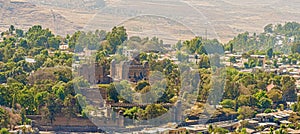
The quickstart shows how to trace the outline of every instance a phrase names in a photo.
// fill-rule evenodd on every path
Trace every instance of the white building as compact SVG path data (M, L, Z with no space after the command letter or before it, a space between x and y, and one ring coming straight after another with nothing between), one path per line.
M138 50L134 49L133 50L129 50L126 48L124 48L124 50L122 52L123 55L129 59L131 59L138 55L139 54Z

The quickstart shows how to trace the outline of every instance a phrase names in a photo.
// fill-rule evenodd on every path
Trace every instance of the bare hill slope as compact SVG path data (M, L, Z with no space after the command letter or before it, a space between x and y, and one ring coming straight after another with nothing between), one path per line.
M256 0L250 1L228 0L135 0L50 0L46 1L42 0L0 0L0 31L7 29L11 23L22 29L26 29L35 24L39 24L44 27L48 27L56 33L63 35L79 30L88 30L101 29L108 30L117 25L125 25L130 35L155 36L164 39L168 42L173 43L179 39L187 39L197 35L210 38L215 38L219 39L223 42L227 42L239 33L244 31L255 32L262 32L264 26L270 23L283 23L289 21L300 21L300 1L296 0L285 0L262 1Z

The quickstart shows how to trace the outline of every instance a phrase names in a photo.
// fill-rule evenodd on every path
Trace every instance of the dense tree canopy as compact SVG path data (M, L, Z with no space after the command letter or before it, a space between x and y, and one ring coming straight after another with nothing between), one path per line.
M291 47L290 43L294 43L299 42L300 32L300 24L296 22L286 22L284 25L280 24L275 25L271 24L266 25L264 28L265 33L258 34L254 33L253 35L248 32L245 32L240 34L228 43L225 48L229 51L230 51L230 45L232 45L235 49L235 51L239 51L260 50L266 50L273 47L274 51L279 51L285 53L289 53L290 51L295 52L296 52L297 47L295 45Z
M141 81L134 84L122 81L118 84L112 83L105 87L108 94L109 101L116 103L129 103L133 102L142 103L173 103L177 101L181 94L180 90L192 87L195 91L191 93L185 93L183 96L197 99L198 103L207 103L210 93L217 91L217 89L214 85L217 80L213 76L221 66L220 62L220 58L225 48L233 52L243 48L248 49L257 49L263 44L267 51L262 51L256 50L245 53L241 56L248 58L248 62L245 62L245 68L251 68L257 66L262 66L262 62L256 58L251 58L250 55L255 54L260 54L267 55L270 60L277 54L273 46L275 38L271 33L278 33L283 34L288 37L299 37L299 24L295 23L286 23L284 26L280 25L269 25L265 27L265 33L258 35L251 35L247 32L240 34L231 41L225 47L217 40L204 39L201 37L196 37L190 40L180 41L175 45L176 52L176 56L182 64L178 65L169 59L161 59L160 55L150 51L156 50L164 53L163 42L156 37L150 38L141 38L137 36L128 37L125 27L115 27L110 31L97 30L93 32L87 32L79 31L65 37L61 37L53 34L49 29L44 29L38 25L32 27L27 31L23 31L12 26L6 31L2 35L3 40L0 44L0 105L13 109L22 109L26 115L43 115L52 123L58 115L63 114L69 118L80 116L86 117L88 113L92 108L85 104L80 106L79 101L86 101L84 97L73 90L79 87L88 87L89 83L84 79L72 74L72 63L81 62L77 54L81 54L85 49L98 51L94 54L96 62L105 67L105 72L109 72L110 64L113 58L122 60L127 58L117 55L110 57L110 55L122 50L126 47L132 49L139 47L149 50L148 53L141 53L139 59L143 62L147 61L150 67L152 78L160 78L156 81ZM262 109L275 108L287 101L294 101L297 99L296 92L295 79L290 76L279 75L275 73L258 70L252 73L240 72L232 67L226 67L224 77L224 92L221 104L224 108L238 113L240 119L251 118L254 114L254 109ZM125 109L124 115L130 118L139 119L150 119L155 118L167 112L168 109L159 104L153 104L143 108L134 107L129 109ZM0 107L0 127L7 127L11 122L14 126L19 119L17 115L13 117L7 116L7 109ZM299 59L299 43L293 43L292 50L293 54L281 57L284 64L297 64L297 59ZM189 59L189 55L194 56L196 63L190 67ZM60 50L58 46L62 44L68 45L70 49L64 50ZM272 83L276 86L268 92L267 86ZM232 63L237 63L236 59L233 57L228 60ZM188 81L181 77L187 75L189 79ZM223 132L223 130L216 128L215 132ZM145 98L145 94L150 95ZM299 111L298 107L294 109Z

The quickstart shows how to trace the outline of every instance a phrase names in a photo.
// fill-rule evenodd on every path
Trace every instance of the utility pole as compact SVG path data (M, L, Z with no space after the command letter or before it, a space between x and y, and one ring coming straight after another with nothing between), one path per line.
M210 22L206 22L205 25L205 40L209 39L208 38L208 35L207 28Z
M207 40L208 39L207 34L207 28L205 28L205 40Z
M53 10L52 9L50 10L52 15L53 20L53 24L54 32L57 33L58 33L58 31L57 27L58 27L56 23L56 16Z

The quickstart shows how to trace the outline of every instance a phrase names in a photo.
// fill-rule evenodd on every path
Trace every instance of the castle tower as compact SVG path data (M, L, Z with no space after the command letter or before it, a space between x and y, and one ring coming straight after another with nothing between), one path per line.
M148 62L144 62L143 67L144 73L143 71L143 75L144 79L143 77L144 80L148 80L149 78L150 73L149 75L150 69L150 67Z
M179 100L178 100L175 105L174 114L175 122L181 122L182 120L182 115L183 117L182 112L182 102Z
M114 79L116 75L116 70L115 72L116 68L116 62L114 58L111 62L110 67L110 76L113 80Z

